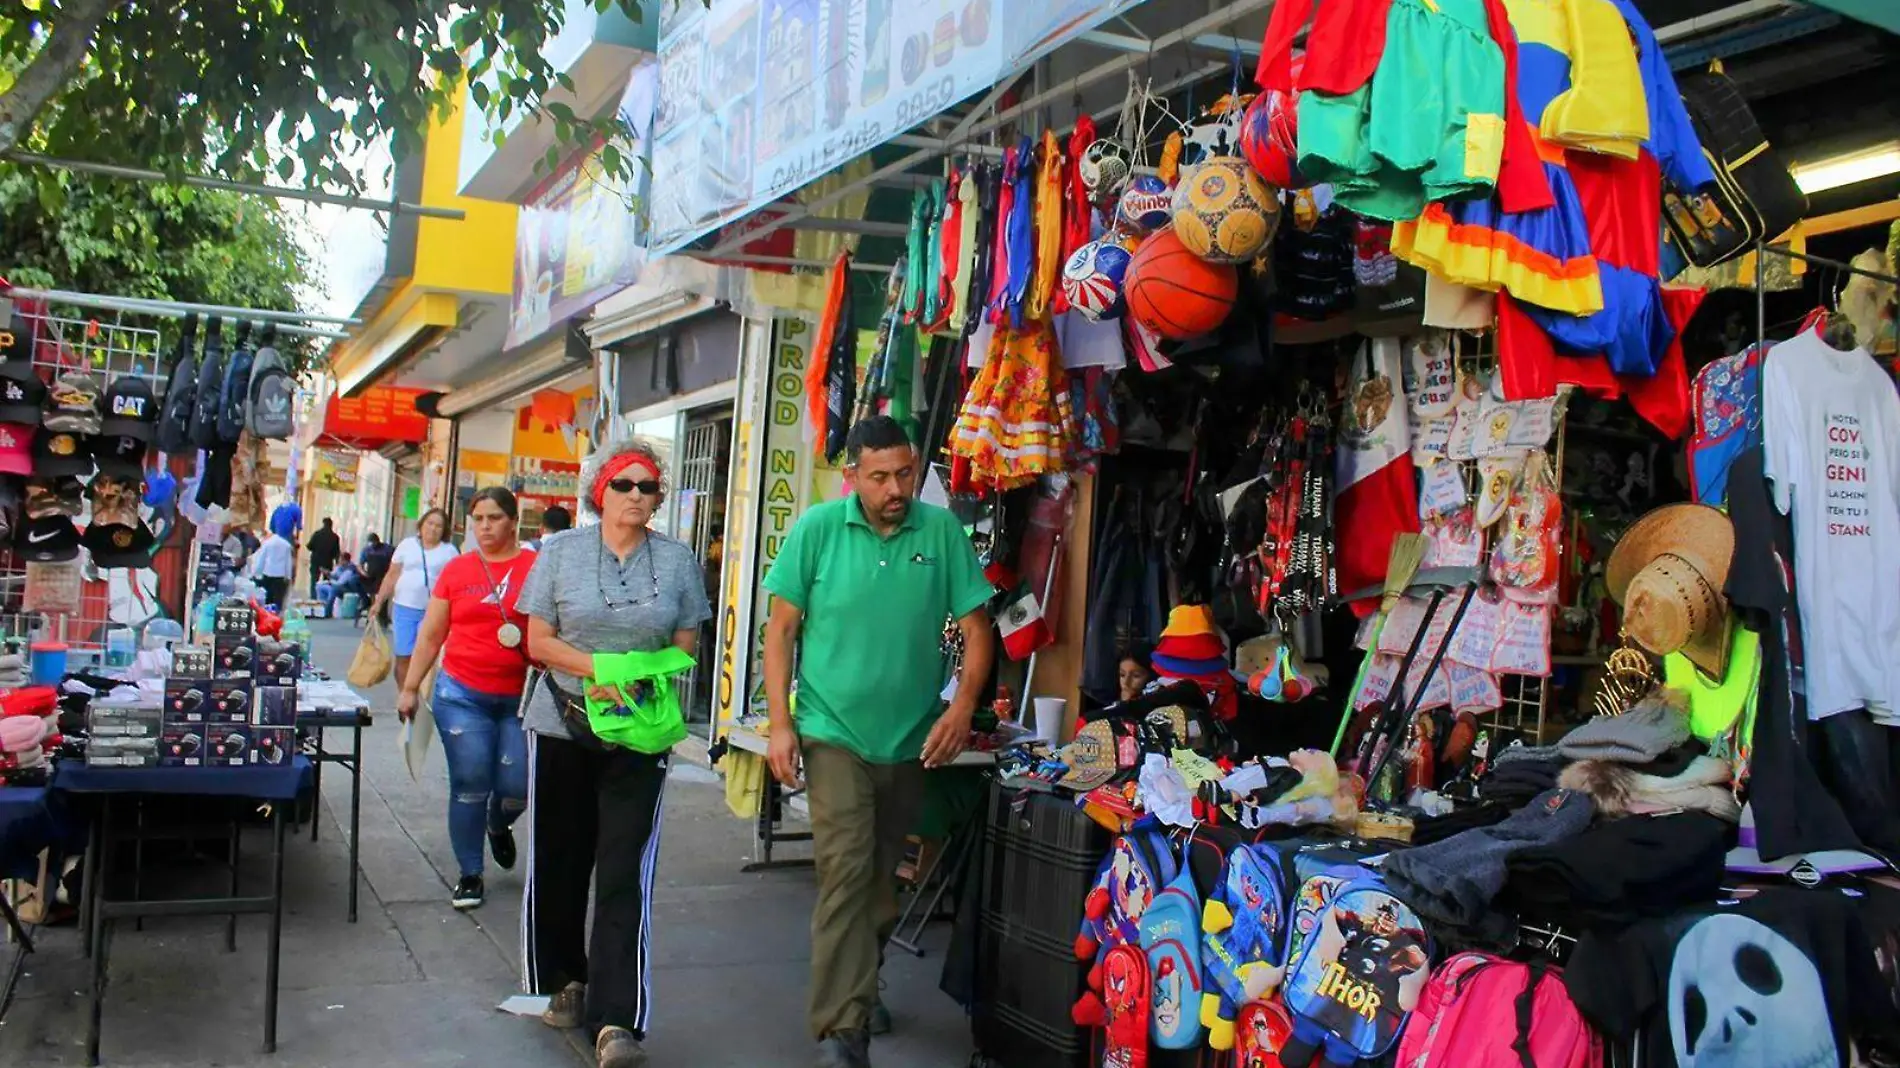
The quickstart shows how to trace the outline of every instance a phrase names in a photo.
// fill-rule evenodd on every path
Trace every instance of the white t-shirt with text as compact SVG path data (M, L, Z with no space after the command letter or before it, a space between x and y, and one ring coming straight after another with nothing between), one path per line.
M1795 543L1795 587L1801 617L1805 691L1811 720L1866 706L1883 721L1900 717L1900 396L1892 379L1865 350L1835 350L1810 331L1769 350L1762 381L1765 465L1779 510L1791 516Z

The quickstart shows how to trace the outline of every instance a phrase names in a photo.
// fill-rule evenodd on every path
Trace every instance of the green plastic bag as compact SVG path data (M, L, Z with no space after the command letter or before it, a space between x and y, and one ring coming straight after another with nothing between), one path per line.
M585 703L590 727L602 742L650 754L664 753L688 735L676 683L677 677L694 667L695 659L675 646L656 651L593 655L593 672L587 686ZM621 696L618 702L597 699L592 692L595 687L609 687Z

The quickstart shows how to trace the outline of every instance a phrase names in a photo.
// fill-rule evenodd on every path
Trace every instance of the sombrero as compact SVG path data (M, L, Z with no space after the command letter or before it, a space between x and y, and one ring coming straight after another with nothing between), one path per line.
M1715 508L1698 504L1672 504L1650 511L1630 526L1614 549L1606 565L1606 587L1612 599L1624 608L1623 629L1630 639L1658 656L1679 652L1708 675L1719 679L1725 674L1728 651L1727 601L1722 593L1734 554L1734 532L1728 516Z

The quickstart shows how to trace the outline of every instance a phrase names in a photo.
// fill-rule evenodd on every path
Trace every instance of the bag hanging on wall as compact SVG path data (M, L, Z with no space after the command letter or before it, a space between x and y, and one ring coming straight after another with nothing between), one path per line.
M1682 78L1677 83L1697 138L1717 178L1715 185L1699 190L1677 188L1664 177L1664 217L1671 240L1689 262L1700 267L1712 267L1748 251L1756 242L1773 240L1801 220L1807 213L1808 201L1790 173L1786 163L1767 140L1739 88L1717 67Z

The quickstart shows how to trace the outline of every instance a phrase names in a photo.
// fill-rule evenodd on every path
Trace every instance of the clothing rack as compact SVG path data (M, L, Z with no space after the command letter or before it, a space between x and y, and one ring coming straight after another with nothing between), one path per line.
M1767 338L1765 273L1762 257L1766 254L1773 254L1850 274L1862 276L1900 287L1900 276L1858 268L1849 263L1796 251L1786 246L1769 244L1758 240L1755 245L1756 261L1754 284L1757 326L1757 344L1766 344Z
M12 286L4 288L3 296L15 300L40 300L49 304L175 319L181 319L191 315L216 316L231 321L264 321L274 324L279 333L331 340L347 340L351 335L342 331L299 325L303 323L315 323L353 326L362 324L361 318L330 316L153 299L121 297L62 290Z

